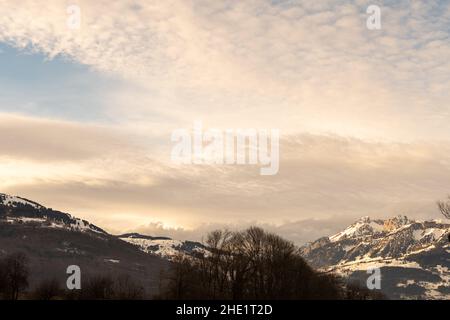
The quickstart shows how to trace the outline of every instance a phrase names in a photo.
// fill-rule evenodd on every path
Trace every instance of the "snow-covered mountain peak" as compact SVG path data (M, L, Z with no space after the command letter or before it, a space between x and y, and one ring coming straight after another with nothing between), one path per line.
M384 220L373 220L367 216L358 220L344 230L334 235L329 237L330 242L334 242L349 238L352 238L366 236L372 236L375 234L383 232L384 228Z
M368 216L363 217L358 220L344 230L336 234L329 237L330 242L334 242L346 239L354 239L362 237L376 237L383 236L389 233L395 232L401 229L409 226L414 223L418 223L418 221L411 220L406 216L398 215L398 216L384 220L380 219L372 219Z
M404 216L398 216L384 220L374 220L367 217L360 219L342 231L328 238L322 238L306 245L301 249L304 255L317 267L324 267L333 265L344 264L354 261L367 259L390 258L402 259L407 256L420 252L432 250L438 247L448 250L449 243L448 238L450 231L450 223L443 223L435 220L425 221L418 221L412 220Z
M396 298L406 296L428 298L450 297L450 244L449 240L450 232L450 223L436 220L422 221L416 221L403 216L398 216L384 220L375 220L365 217L360 219L342 231L328 238L321 238L304 246L300 250L304 258L314 267L337 272L348 276L353 275L365 275L368 268L373 267L383 268L383 273L386 280L387 292Z
M361 217L361 218L357 220L357 222L364 223L370 223L371 221L371 220L370 216L365 216Z
M384 220L384 230L387 231L391 231L397 229L415 222L416 221L411 220L406 216L399 215L393 218Z

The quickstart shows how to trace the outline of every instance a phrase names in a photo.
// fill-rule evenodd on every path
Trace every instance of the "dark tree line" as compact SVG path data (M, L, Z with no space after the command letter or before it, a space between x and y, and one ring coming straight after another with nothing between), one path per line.
M297 247L293 244L274 234L268 233L259 228L253 227L241 232L215 231L208 235L205 244L208 249L197 253L193 256L177 255L168 273L162 275L160 293L156 298L161 299L222 299L226 300L307 299L380 299L384 298L381 294L355 284L346 284L333 274L317 272L310 267L301 256ZM27 292L29 272L26 255L18 253L9 255L0 260L0 299L16 300L21 299L52 300L58 299L77 300L137 300L146 298L144 288L127 275L112 276L107 274L83 276L81 290L68 290L62 282L55 279L46 279Z
M53 279L47 279L42 281L32 290L26 291L29 286L29 271L27 257L21 253L13 253L0 260L0 299L7 300L29 299L42 300L136 300L145 299L145 291L143 287L137 283L129 275L99 275L87 276L86 280L82 281L82 288L79 290L68 290L63 282Z
M172 271L165 277L160 298L165 299L274 299L361 299L380 298L378 294L363 289L356 285L346 286L334 274L325 274L314 271L303 259L294 245L278 236L267 232L259 228L253 227L241 232L217 231L208 234L205 244L210 250L192 257L180 255L175 259Z
M64 298L72 300L141 300L146 298L144 288L133 280L130 276L124 274L124 275L115 276L105 275L98 275L90 277L83 283L81 290L66 291Z
M79 290L68 290L61 287L59 282L54 279L44 280L31 294L31 298L37 300L141 300L146 298L144 288L131 279L128 275L110 276L112 275L95 275L87 278L82 284L82 288Z

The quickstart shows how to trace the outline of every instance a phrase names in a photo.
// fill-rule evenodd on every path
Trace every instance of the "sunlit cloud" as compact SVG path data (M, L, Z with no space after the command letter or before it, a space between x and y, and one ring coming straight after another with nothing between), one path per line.
M178 165L151 157L151 147L130 144L122 145L116 141L126 141L127 135L117 136L118 132L96 131L89 126L27 120L20 118L15 126L9 118L9 126L14 131L20 131L22 140L32 142L38 130L41 134L56 129L69 135L65 138L45 140L38 136L39 152L30 152L28 143L19 143L14 148L15 155L27 155L21 159L3 158L0 167L2 175L2 190L40 200L46 205L79 214L112 230L122 231L140 227L156 221L161 221L169 225L191 229L203 224L244 224L254 220L276 226L288 221L338 218L343 221L365 215L383 217L393 214L407 214L415 218L438 217L434 202L445 195L450 177L450 144L445 142L435 143L391 143L369 142L353 138L304 134L284 137L280 143L280 172L272 177L259 176L259 166ZM67 157L56 156L47 161L40 156L54 152L58 142L68 148ZM80 148L86 141L85 133L89 131L90 141L106 146L108 150Z
M194 117L211 118L210 122L235 123L236 119L246 119L248 126L277 126L291 131L300 130L397 139L426 138L431 136L448 137L449 131L446 122L449 113L448 96L450 62L446 58L450 53L449 32L447 26L450 5L444 1L429 1L420 4L405 1L382 5L383 21L382 29L375 32L366 29L368 1L321 1L320 6L314 1L275 2L262 0L244 1L172 1L137 3L126 1L78 1L82 19L80 30L72 30L67 27L67 2L54 0L43 3L2 1L0 39L20 48L42 52L51 57L62 55L100 71L118 74L130 80L130 87L143 87L145 92L137 95L140 107L134 109L128 102L120 105L128 112L120 114L125 121L143 115L146 122L156 114L171 115L188 122ZM129 98L130 90L124 87L123 95ZM216 117L212 116L210 110L215 110ZM422 128L415 126L419 120Z
M98 76L107 78L93 98L71 82L63 84L71 89L70 113L63 95L48 86L38 93L53 100L25 101L33 107L22 107L20 78L13 96L0 99L0 134L4 140L0 152L0 191L21 194L53 207L71 211L118 232L135 228L144 229L159 221L182 231L202 232L214 225L223 225L231 221L244 225L254 220L293 235L287 220L306 229L302 221L343 221L366 214L383 217L401 212L419 218L436 216L434 201L448 193L450 116L450 3L446 1L377 1L382 13L381 30L368 30L366 8L372 1L359 0L349 1L275 1L261 0L235 1L177 0L144 2L128 1L73 1L81 10L80 29L68 28L67 0L50 0L45 2L0 0L0 43L23 53L45 57L50 62L58 60L58 67L85 66L91 71L64 74L75 78L80 87L95 87ZM195 120L202 120L205 126L223 129L234 128L281 129L280 172L275 177L260 177L256 166L176 166L170 162L171 132L179 128L190 128ZM292 236L300 242L315 235L305 236ZM20 69L24 82L28 71Z

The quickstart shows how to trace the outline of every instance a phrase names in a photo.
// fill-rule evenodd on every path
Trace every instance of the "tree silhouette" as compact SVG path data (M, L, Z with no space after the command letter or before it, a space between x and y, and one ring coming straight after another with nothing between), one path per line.
M28 287L28 274L27 259L25 255L21 253L15 253L9 255L5 258L0 261L0 293L4 299L11 300L17 300L22 292Z
M447 197L449 198L445 201L438 201L437 204L440 211L445 218L450 219L450 196Z
M145 292L144 288L127 274L123 274L115 276L108 274L96 274L98 275L93 275L88 278L83 285L81 290L76 290L66 291L63 298L69 300L140 300L145 299Z
M256 227L252 227L240 232L230 232L226 230L218 230L209 234L205 242L208 251L192 256L186 256L181 254L172 261L172 270L162 287L161 299L168 299L258 300L277 299L345 299L349 298L368 299L375 297L371 292L359 292L359 288L353 286L348 295L340 278L330 273L319 273L312 269L301 256L297 247L287 240Z

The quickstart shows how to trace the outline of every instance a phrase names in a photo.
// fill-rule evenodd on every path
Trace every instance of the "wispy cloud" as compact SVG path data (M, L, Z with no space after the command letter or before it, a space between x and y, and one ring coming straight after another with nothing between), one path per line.
M375 1L382 9L382 30L371 31L366 28L366 8L372 1L359 0L349 1L277 1L259 0L237 1L176 0L160 1L74 1L81 9L81 28L75 31L67 27L67 1L0 0L0 41L28 53L39 53L50 59L57 56L88 67L96 73L121 79L113 86L104 86L95 99L79 89L80 114L101 105L102 110L92 122L105 123L101 117L108 118L110 125L77 123L77 92L73 92L69 117L60 121L64 99L49 87L42 94L55 97L45 114L53 120L14 116L2 114L0 118L0 134L7 139L2 144L0 168L2 190L34 198L54 207L70 210L114 230L124 230L159 221L175 226L195 227L206 221L222 224L230 220L276 224L275 220L301 221L314 218L343 220L367 214L382 216L404 212L416 217L435 216L434 201L447 192L449 178L450 64L450 3L446 1ZM254 167L175 167L169 162L171 130L192 125L193 120L202 120L208 127L229 128L280 128L282 132L280 173L276 176L262 179ZM17 99L5 99L0 107L1 112L27 112L13 104Z
M434 202L445 195L450 177L450 143L390 143L368 142L358 139L332 136L298 135L283 138L280 144L280 172L271 178L259 176L257 166L204 166L176 165L151 156L151 147L126 142L129 137L106 129L62 123L16 120L9 119L11 132L20 132L20 138L15 145L6 143L1 159L2 188L6 191L41 200L44 204L76 213L113 230L128 230L150 222L161 221L173 226L192 228L206 222L223 224L232 221L241 224L256 221L278 225L283 221L295 221L309 219L329 219L333 217L352 219L365 215L384 217L402 213L419 218L438 217ZM2 131L6 137L11 133L6 129ZM29 148L35 140L37 146Z
M382 30L372 32L366 28L366 11L369 1L281 1L252 0L243 2L195 0L136 3L128 1L78 1L82 14L81 30L67 29L67 2L54 0L43 3L2 1L0 39L19 47L31 47L52 57L62 55L101 71L118 74L145 88L146 93L138 96L142 106L134 111L145 115L170 112L189 122L194 117L211 118L211 122L235 123L236 118L245 119L252 125L272 125L294 131L299 129L363 136L404 139L438 137L445 138L450 133L447 125L450 78L450 63L447 58L450 53L448 22L450 17L449 3L445 1L412 2L408 1L382 3ZM129 110L134 108L128 103L121 107ZM212 116L207 110L214 110L217 117ZM122 92L128 97L129 90Z

